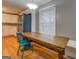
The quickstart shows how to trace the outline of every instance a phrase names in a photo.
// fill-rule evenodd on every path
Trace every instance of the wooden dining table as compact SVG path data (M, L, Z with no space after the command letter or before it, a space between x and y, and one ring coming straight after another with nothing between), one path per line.
M43 46L47 48L56 52L58 52L58 57L59 59L63 59L63 57L65 53L65 49L67 45L69 38L61 36L53 35L48 35L40 33L34 32L25 32L24 31L23 36L29 40L31 40L33 42Z

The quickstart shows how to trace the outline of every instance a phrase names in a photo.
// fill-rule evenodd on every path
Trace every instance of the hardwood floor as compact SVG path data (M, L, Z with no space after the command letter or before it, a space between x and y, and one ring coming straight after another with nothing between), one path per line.
M21 53L20 51L19 56L16 55L18 54L16 54L18 49L18 45L16 37L12 36L8 36L10 37L3 37L2 42L2 56L10 56L11 58L12 59L21 59ZM46 58L38 54L38 52L34 51L33 50L33 54L30 50L26 51L24 53L24 59L46 59Z
M58 59L58 54L57 53L46 48L35 43L33 43L33 47L34 51L33 52L30 50L24 52L24 59ZM19 55L18 57L17 55L18 45L19 45L17 41L17 38L16 37L12 35L13 36L9 36L5 37L6 36L2 37L2 56L10 56L11 58L12 59L21 59L21 54L22 54L20 50ZM62 59L67 59L65 57Z

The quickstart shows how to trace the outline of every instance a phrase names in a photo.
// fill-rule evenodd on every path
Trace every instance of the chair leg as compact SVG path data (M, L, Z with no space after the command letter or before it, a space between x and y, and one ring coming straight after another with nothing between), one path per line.
M22 59L23 59L24 51L22 53Z
M17 56L18 55L20 47L20 44L17 52Z
M33 46L31 42L30 44L30 48L32 51L33 53Z
M33 45L31 45L31 49L33 53Z
M22 58L20 59L23 59L24 51L25 46L24 48L23 46L22 51Z

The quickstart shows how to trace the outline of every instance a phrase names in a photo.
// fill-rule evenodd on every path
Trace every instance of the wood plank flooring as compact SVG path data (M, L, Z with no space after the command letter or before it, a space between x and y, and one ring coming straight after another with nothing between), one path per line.
M11 58L12 59L21 59L21 52L20 52L18 57L17 54L16 55L18 48L18 43L16 37L12 36L8 36L10 37L3 37L2 40L2 56L10 56ZM47 59L41 55L39 55L35 50L33 53L29 50L27 51L25 51L24 54L24 59Z
M11 35L12 36L6 36L2 37L2 56L10 56L11 58L12 59L21 59L21 54L23 53L19 52L19 56L17 56L18 45L19 45L17 41L17 38L15 36ZM32 54L32 51L29 50L24 52L24 59L58 59L58 57L57 53L46 48L35 43L33 43L33 46L34 50ZM65 57L64 57L64 59L70 59Z

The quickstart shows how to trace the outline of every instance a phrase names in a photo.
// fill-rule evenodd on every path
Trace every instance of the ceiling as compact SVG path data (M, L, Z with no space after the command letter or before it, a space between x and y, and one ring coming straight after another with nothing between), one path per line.
M33 2L39 6L48 2L52 0L2 0L2 5L3 9L2 7L3 11L8 11L8 12L12 11L13 13L13 11L17 13L19 13L27 8L26 4L33 1Z

